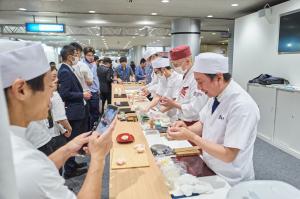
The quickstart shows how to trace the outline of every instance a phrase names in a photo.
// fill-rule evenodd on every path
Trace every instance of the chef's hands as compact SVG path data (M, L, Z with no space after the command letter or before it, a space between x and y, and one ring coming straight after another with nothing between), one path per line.
M188 140L192 141L195 135L195 134L185 127L169 127L167 131L167 138L173 140Z
M147 108L142 109L142 113L146 114L147 113L150 111L150 107L145 107Z
M163 106L172 108L176 108L180 109L181 108L180 104L179 104L174 100L167 97L162 97L160 100L160 104Z
M185 122L181 121L177 121L173 123L171 127L183 127L187 128L187 124L186 126Z
M145 86L141 88L142 93L140 93L144 96L148 96L149 95L149 91L148 91L146 86Z

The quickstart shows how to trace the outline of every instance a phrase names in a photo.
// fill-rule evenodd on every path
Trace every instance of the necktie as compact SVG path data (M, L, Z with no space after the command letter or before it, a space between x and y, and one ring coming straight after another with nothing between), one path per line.
M212 115L220 103L217 99L215 96L212 108Z

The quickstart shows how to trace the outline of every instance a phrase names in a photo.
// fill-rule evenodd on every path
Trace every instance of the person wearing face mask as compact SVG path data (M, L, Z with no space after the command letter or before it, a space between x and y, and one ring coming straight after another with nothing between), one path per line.
M76 48L71 45L67 45L62 48L61 53L62 60L63 62L58 72L58 85L59 83L58 91L61 97L65 104L65 107L67 118L72 128L71 136L68 139L69 141L78 135L86 131L86 121L87 123L86 116L87 118L85 107L85 100L90 100L91 96L90 92L84 91L78 79L75 74L75 70L73 67L76 63ZM74 156L66 162L65 166L65 170L64 177L69 178L77 175L77 170L83 165L76 164Z
M173 108L176 108L178 117L181 121L184 121L187 125L191 125L199 120L199 113L206 103L208 98L205 94L197 89L197 87L192 69L192 60L190 48L191 47L184 45L171 49L170 54L171 65L176 72L183 75L183 79L178 98L175 100L167 97L163 97L161 101L161 105L166 107L161 111L165 112Z
M69 44L76 48L76 52L75 63L76 63L73 67L75 70L75 74L78 78L82 86L84 91L90 91L89 86L91 86L93 82L93 74L91 70L88 65L84 63L81 59L82 50L83 50L81 45L75 42L73 42Z
M82 52L83 49L82 49L81 45L75 42L72 42L70 45L76 48L75 59L74 65L72 67L74 68L74 72L80 83L82 87L84 92L86 92L90 93L90 89L89 86L91 86L93 82L93 74L91 70L88 65L81 60L80 60ZM82 128L84 132L88 131L90 127L90 121L89 114L90 116L89 109L89 105L88 100L87 98L84 102L86 115L85 120L87 121L83 122L84 126Z
M171 69L170 65L169 60L168 58L159 58L152 62L153 69L154 67L155 72L159 79L159 85L155 96L149 105L145 110L147 112L152 108L159 104L163 96L166 97L170 98L174 100L178 97L181 84L182 84L182 75L177 73ZM173 121L177 120L176 114L176 110L175 108L168 111L167 114L171 119L171 121Z
M216 53L201 53L196 58L195 64L193 68L195 78L198 88L208 95L210 98L200 113L200 120L192 126L188 127L183 123L169 129L168 136L173 139L180 140L189 140L194 143L202 149L204 162L216 173L225 179L232 186L242 181L254 180L253 155L254 145L257 133L257 126L260 118L260 114L258 106L248 93L242 88L232 79L228 69L228 58Z
M89 87L92 96L91 97L88 101L89 105L90 121L89 130L91 130L96 122L99 120L100 114L99 106L100 98L100 86L98 77L97 72L97 66L94 60L94 56L95 52L94 48L90 47L85 47L83 51L84 53L84 58L83 62L88 65L93 75L93 79L92 83Z

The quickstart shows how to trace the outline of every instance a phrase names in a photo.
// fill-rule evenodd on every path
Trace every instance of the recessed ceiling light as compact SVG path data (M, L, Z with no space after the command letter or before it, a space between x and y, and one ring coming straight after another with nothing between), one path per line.
M212 35L216 35L215 31L214 33L213 31Z
M90 10L89 13L96 13L96 11Z
M133 36L132 38L135 39L137 37Z
M240 5L236 3L234 3L230 5L233 7L236 7Z
M19 8L20 11L26 11L28 9L24 8Z
M99 36L101 34L97 33L96 36Z
M213 15L208 15L207 18L213 18Z
M167 0L161 0L162 3L169 3L171 1Z
M138 22L137 23L137 24L142 25L152 25L155 23L152 21L140 21ZM142 30L146 27L140 29L138 30Z
M107 21L101 20L90 20L86 21L87 23L92 24L103 24L107 23Z
M159 14L154 12L152 13L151 14L151 15L155 15Z
M222 45L226 44L224 43L223 41Z

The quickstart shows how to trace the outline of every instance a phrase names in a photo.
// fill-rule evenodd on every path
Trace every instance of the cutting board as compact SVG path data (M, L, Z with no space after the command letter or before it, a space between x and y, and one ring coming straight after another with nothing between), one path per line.
M133 147L131 148L115 148L111 151L112 155L111 162L111 169L124 169L131 168L148 167L150 166L149 163L147 155L147 153L138 153ZM116 161L121 158L126 160L126 164L119 166L116 162Z

